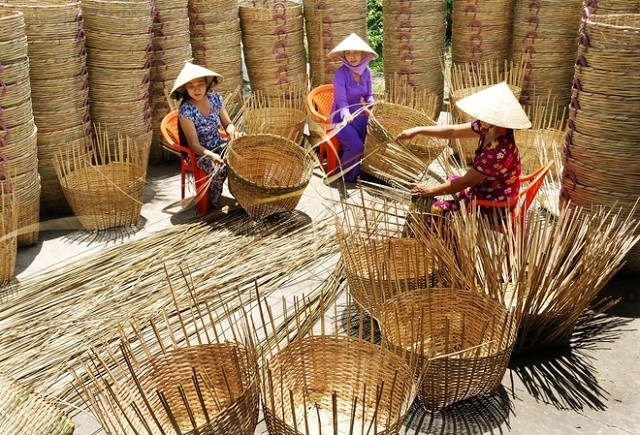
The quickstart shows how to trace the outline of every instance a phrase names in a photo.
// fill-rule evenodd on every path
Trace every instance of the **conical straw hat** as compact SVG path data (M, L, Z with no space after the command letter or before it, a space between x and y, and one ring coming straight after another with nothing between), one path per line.
M519 129L528 129L532 125L528 117L520 104L506 83L501 81L501 83L491 86L460 100L456 103L457 107L471 116L487 123L504 128Z
M352 33L348 36L334 48L331 51L328 55L328 59L337 60L346 51L361 51L373 55L373 57L371 60L377 59L378 55L368 44L355 33Z
M175 82L170 94L171 98L177 98L177 93L181 93L182 89L181 89L185 84L194 79L202 77L210 78L208 84L211 84L211 80L216 79L216 85L222 82L224 79L222 75L203 67L190 62L186 62L175 81Z

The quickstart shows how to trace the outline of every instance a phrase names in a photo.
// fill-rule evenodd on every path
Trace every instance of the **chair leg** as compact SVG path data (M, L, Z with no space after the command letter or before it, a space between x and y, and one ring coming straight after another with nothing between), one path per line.
M184 199L185 197L185 188L186 176L186 172L183 170L181 170L181 199Z
M196 189L197 201L197 205L198 213L203 215L208 213L210 204L210 201L208 189L208 176L205 172L201 171L195 171L194 176Z
M327 144L326 156L327 164L326 166L327 174L331 175L337 171L339 164L338 151L340 147L339 141L334 137L329 140Z

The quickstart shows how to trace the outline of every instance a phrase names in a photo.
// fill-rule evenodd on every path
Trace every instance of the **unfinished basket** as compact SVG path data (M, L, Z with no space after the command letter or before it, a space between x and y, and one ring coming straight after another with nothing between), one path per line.
M401 104L383 102L375 103L370 116L368 125L362 164L362 170L385 180L405 180L408 173L412 174L414 182L419 176L445 148L446 142L423 135L418 135L409 140L399 140L395 139L404 129L419 126L435 125L437 123L421 112Z
M63 435L71 435L74 431L74 424L63 411L51 403L43 396L36 394L33 389L29 388L7 375L0 373L0 433L5 434Z
M415 394L416 388L410 368L403 359L384 348L357 337L330 335L307 337L290 343L265 362L262 368L262 391L264 416L270 434L313 435L324 433L343 434L357 433L394 434L398 432Z
M82 372L72 371L74 383L107 433L143 433L215 435L222 434L253 434L258 421L259 385L255 349L246 329L246 322L238 322L226 313L223 317L216 315L208 303L195 301L187 309L181 308L165 311L143 328L149 334L140 334L140 328L144 322L131 321L136 324L135 333L129 336L124 331L125 324L120 327L119 352L106 344L94 349L82 363Z
M105 135L98 133L91 152L87 152L86 147L80 143L66 150L56 152L54 162L57 176L67 201L83 227L88 231L101 230L115 227L135 225L138 221L142 205L146 178L146 168L149 143L139 146L130 139L120 136L114 145Z
M311 177L314 161L306 150L290 140L282 137L270 134L254 134L237 138L229 143L226 156L229 176L229 190L253 220L259 220L274 214L290 212L295 209Z
M514 315L508 312L503 304L475 291L452 288L435 288L407 293L391 299L380 307L377 318L384 338L395 348L412 351L430 361L421 383L420 398L428 409L438 409L467 398L493 391L499 386L506 370L516 338L518 324Z

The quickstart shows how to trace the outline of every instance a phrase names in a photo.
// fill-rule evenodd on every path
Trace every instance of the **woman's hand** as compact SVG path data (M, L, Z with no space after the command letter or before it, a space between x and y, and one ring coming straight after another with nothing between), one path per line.
M424 197L433 196L431 192L431 188L423 184L417 183L411 183L407 186L410 188L410 192L412 196Z
M213 164L218 165L222 165L224 164L224 160L217 154L210 150L206 150L204 154L204 156L208 157L212 159Z
M413 138L419 131L419 127L413 127L415 128L411 128L403 130L396 138L400 140L404 140Z
M235 124L231 123L226 126L225 130L229 137L229 140L233 140L239 137L246 135L245 133L240 131L236 129Z

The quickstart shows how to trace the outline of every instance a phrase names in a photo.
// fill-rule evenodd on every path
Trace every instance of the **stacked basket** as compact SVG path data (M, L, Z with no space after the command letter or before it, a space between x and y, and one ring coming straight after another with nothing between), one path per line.
M0 286L11 279L14 276L17 253L17 212L15 198L9 176L6 171L6 163L0 163L0 262Z
M311 80L311 87L314 88L320 85L332 83L335 70L343 63L339 60L328 60L327 55L336 45L350 34L355 33L366 40L367 12L367 2L363 0L303 0L306 33L309 50L309 64Z
M108 0L83 0L82 6L85 19L86 41L88 52L87 62L89 70L90 95L92 120L114 138L121 134L131 137L135 142L147 148L151 140L150 111L148 104L148 87L150 68L149 52L151 48L151 6L147 0L112 1Z
M194 63L210 68L224 77L224 81L216 86L216 91L222 93L227 100L226 94L243 85L242 66L242 57L240 21L238 14L238 0L189 0L190 37ZM224 35L224 44L220 44L220 36ZM238 108L241 104L241 95L238 95ZM233 119L235 113L229 113Z
M171 109L168 93L186 61L192 60L192 51L190 43L189 18L187 5L184 0L154 0L153 37L153 47L151 55L151 70L149 88L150 105L152 110L151 120L154 132L151 153L151 161L158 162L164 160L160 127L163 118Z
M72 142L82 142L90 132L90 122L86 58L85 37L82 15L79 2L62 3L33 2L28 0L9 0L9 7L19 9L24 13L29 49L29 67L31 86L31 99L33 103L33 114L38 130L37 138L38 150L38 167L41 178L42 188L40 200L42 213L68 213L70 210L57 180L53 166L54 155L56 151Z
M606 15L607 14L618 14L631 13L635 14L640 13L640 3L627 0L584 0L584 5L588 10L590 14Z
M480 1L457 1L453 3L452 22L452 46L451 51L453 64L469 63L475 64L490 61L496 61L501 62L509 57L511 36L514 0L484 0Z
M307 68L304 44L303 18L301 4L290 0L270 0L259 3L246 1L240 5L240 15L244 56L252 91L260 90L267 98L273 96L278 97L291 88L306 87L307 79Z
M638 147L640 107L640 74L637 67L640 61L640 14L622 14L618 15L596 15L584 19L581 30L565 139L564 169L562 185L561 198L586 207L593 204L621 207L626 211L631 210L636 202L640 188L640 151ZM636 247L629 256L626 269L636 273L640 270L640 247ZM640 217L640 210L635 208L636 217Z
M37 130L33 119L27 41L25 30L24 16L22 12L0 9L0 157L5 160L6 172L12 175L12 189L15 195L17 223L19 229L18 244L24 246L35 244L38 239L38 230L41 188L38 167Z
M314 162L309 152L290 140L280 136L262 133L243 136L230 142L227 151L227 161L229 176L229 189L232 194L253 220L259 220L274 214L291 212L295 209L309 181L312 174Z
M419 89L424 89L437 96L442 101L444 90L443 65L443 55L445 39L446 18L446 2L430 0L419 2L409 2L402 0L386 0L382 2L384 21L384 71L386 84L389 88L390 79L396 76L405 77L409 86ZM440 107L436 110L439 114Z
M521 60L525 62L526 74L524 80L521 99L522 103L528 103L530 98L538 96L546 96L549 92L552 98L562 105L568 104L570 95L570 85L573 74L573 60L580 22L582 0L558 1L547 2L523 2L517 3L514 11L513 30L510 59L518 64Z

